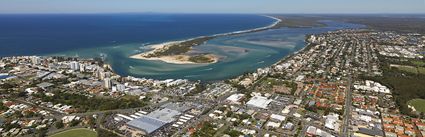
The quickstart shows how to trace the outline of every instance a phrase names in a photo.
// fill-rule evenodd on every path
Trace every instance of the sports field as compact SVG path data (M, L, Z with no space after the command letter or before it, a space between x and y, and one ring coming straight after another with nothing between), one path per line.
M49 137L97 137L97 133L96 132L89 129L83 128L77 128L79 129L74 129L68 130L55 134Z
M408 101L408 105L412 106L417 110L415 111L421 112L425 112L425 100L423 99L415 99Z

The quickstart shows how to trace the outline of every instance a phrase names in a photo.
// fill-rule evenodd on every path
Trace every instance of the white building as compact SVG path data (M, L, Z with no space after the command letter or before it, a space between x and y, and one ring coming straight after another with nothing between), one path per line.
M280 122L284 121L286 118L286 117L281 115L275 114L273 114L269 117L273 120L276 120Z
M117 84L116 87L117 91L122 92L125 90L125 85L121 84Z
M234 94L230 96L225 100L228 101L230 103L236 104L240 104L240 101L243 99L244 95L245 94Z
M107 78L105 78L104 81L104 87L108 89L111 89L112 87L112 83L111 79Z
M85 64L81 64L79 65L79 69L81 72L85 72L86 68L86 65Z
M80 69L80 65L79 62L73 61L74 62L70 62L69 67L70 65L70 69L75 70L79 70Z
M325 127L332 130L339 131L339 128L340 124L338 123L339 117L339 115L337 114L330 114L326 116L325 125Z
M36 56L32 56L34 57L31 57L32 64L35 65L41 64L41 58Z
M265 98L267 97L259 96L255 96L253 97L247 102L247 106L252 107L262 108L263 109L267 109L267 106L273 101L270 99Z

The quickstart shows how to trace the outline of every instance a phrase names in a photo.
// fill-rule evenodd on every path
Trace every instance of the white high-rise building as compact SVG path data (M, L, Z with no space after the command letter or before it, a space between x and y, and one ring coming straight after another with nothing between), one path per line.
M80 69L80 65L79 62L74 61L69 64L70 65L70 69L75 70L79 70Z
M102 80L106 78L107 78L106 75L106 73L102 71L100 71L99 74L99 78Z
M125 85L121 84L117 84L116 87L117 87L117 91L122 92L125 90Z
M108 89L111 89L112 87L112 83L111 79L107 78L105 78L104 81L104 87Z
M81 64L79 65L79 69L81 72L85 72L86 67L85 64Z
M32 64L35 65L41 64L41 58L36 56L32 56L34 57L31 57Z

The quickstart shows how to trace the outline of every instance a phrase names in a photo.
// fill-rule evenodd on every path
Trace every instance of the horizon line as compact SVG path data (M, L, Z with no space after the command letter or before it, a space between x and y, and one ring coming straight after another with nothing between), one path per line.
M272 14L279 15L329 15L425 15L425 12L422 13L418 12L386 12L388 13L382 12L383 13L377 12L370 12L348 13L350 12L344 13L310 13L306 12L304 13L300 12L300 13L293 12L293 13L289 12L285 13L254 13L256 12L250 13L236 13L231 12L227 13L223 12L224 13L204 12L11 12L1 13L0 11L0 15L13 14L25 14L29 15L30 14L244 14L248 15L248 14L269 15L274 15Z

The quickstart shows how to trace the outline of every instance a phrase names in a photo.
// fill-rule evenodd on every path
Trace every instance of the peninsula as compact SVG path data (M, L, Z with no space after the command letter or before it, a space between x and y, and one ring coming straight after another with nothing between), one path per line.
M276 17L270 16L265 16L276 20L274 23L268 26L247 30L233 32L227 33L217 34L209 36L202 36L185 40L168 42L160 44L152 45L150 47L152 50L134 55L129 57L135 59L152 60L156 60L174 64L206 64L215 63L219 61L219 56L209 53L203 53L189 54L188 52L192 50L194 46L200 45L211 39L218 37L225 36L237 35L239 34L256 32L274 28L279 25L282 21L282 19Z

